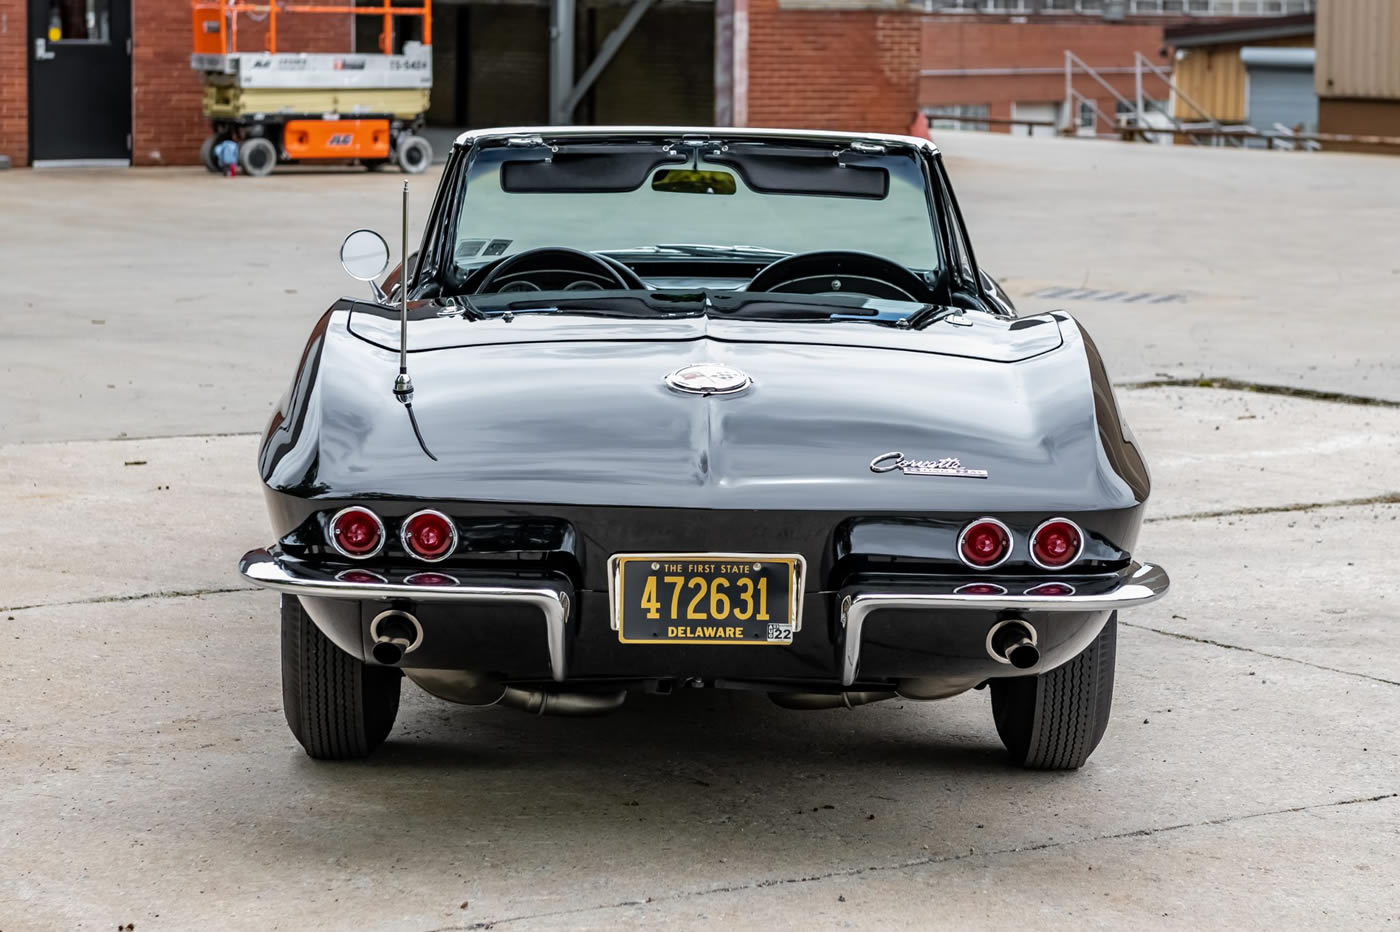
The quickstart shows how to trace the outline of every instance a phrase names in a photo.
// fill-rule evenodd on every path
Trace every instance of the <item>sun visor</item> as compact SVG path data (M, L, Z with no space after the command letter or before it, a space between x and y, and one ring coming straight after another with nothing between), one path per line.
M770 146L730 145L726 149L706 151L703 156L705 161L734 166L749 188L760 193L881 199L887 196L889 188L889 171L876 160L854 152Z
M622 149L616 146L603 147L570 146L554 153L532 158L529 154L503 162L500 174L501 189L508 193L623 193L637 190L648 180L655 169L661 165L689 161L686 155L658 146L641 146Z

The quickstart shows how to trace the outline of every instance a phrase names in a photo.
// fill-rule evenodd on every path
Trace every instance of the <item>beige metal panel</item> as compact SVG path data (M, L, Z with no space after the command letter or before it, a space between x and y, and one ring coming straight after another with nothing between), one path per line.
M362 114L390 114L403 118L412 118L428 109L430 92L426 89L251 89L210 82L205 86L204 111L207 118L234 118L262 113L271 114L285 113L308 114L337 113L347 118Z
M1240 60L1238 44L1186 49L1182 57L1175 62L1172 79L1182 93L1207 111L1210 117L1222 122L1231 123L1243 122L1245 118L1245 99L1246 71ZM1184 122L1198 122L1206 119L1178 95L1173 114Z
M1387 98L1400 99L1400 0L1319 0L1316 16L1317 36L1316 92L1320 97Z

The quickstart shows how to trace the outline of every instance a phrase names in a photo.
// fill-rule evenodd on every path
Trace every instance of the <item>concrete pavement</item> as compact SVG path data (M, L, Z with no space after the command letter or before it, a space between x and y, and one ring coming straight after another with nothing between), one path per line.
M368 214L392 220L397 178L332 173L232 183L180 171L81 176L0 175L0 211L25 210L27 241L2 244L22 261L0 287L6 313L0 412L0 635L8 649L0 683L0 929L284 928L467 929L770 927L1375 927L1399 921L1400 665L1392 648L1400 573L1400 409L1204 388L1120 389L1120 401L1154 469L1154 498L1139 553L1168 567L1176 584L1170 598L1122 618L1114 719L1104 743L1082 772L1045 776L1006 767L983 691L928 705L901 701L828 714L782 711L755 694L639 695L608 719L564 720L450 706L407 685L391 741L366 764L322 765L305 758L281 721L275 596L241 587L233 561L268 537L252 461L258 427L293 367L309 324L333 295L355 287L334 266L340 234ZM1174 293L1179 277L1146 252L1136 195L1153 195L1160 238L1201 285L1184 302L1065 301L1091 327L1114 373L1126 382L1190 372L1400 399L1400 378L1382 334L1394 331L1400 282L1381 275L1380 222L1360 195L1384 205L1400 163L1350 156L1143 150L1108 145L968 136L945 141L982 258L1003 273L1023 307L1066 279L1069 256L1089 256L1093 285ZM1290 247L1279 219L1289 209L1346 238ZM1322 309L1327 276L1299 257L1308 249L1349 269L1344 300ZM1205 261L1248 230L1268 239L1218 263ZM1193 204L1211 219L1191 233L1177 229ZM1310 309L1280 300L1295 285ZM1210 195L1186 200L1191 177Z

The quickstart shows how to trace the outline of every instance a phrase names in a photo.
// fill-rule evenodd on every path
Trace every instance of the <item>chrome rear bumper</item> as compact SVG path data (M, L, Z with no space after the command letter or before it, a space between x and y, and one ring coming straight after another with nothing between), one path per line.
M537 607L545 623L552 679L562 682L566 677L565 628L570 612L570 595L562 589L543 583L536 586L507 587L465 585L444 574L432 574L443 583L430 585L417 585L404 582L355 582L315 575L301 570L269 549L256 549L245 554L239 563L239 573L245 580L263 588L304 597L367 601L409 600L416 602L449 602L482 604L521 603Z
M1104 612L1147 604L1165 595L1170 585L1169 577L1163 568L1149 564L1133 564L1107 587L1081 593L1070 586L1049 581L1020 594L1013 594L989 579L986 588L1003 588L999 593L959 591L916 593L861 592L844 597L839 608L843 641L842 686L850 686L855 682L860 660L864 622L871 613L887 609L940 611L977 610L1035 612ZM1064 594L1033 594L1035 589L1052 590L1058 587ZM964 585L961 589L975 588Z

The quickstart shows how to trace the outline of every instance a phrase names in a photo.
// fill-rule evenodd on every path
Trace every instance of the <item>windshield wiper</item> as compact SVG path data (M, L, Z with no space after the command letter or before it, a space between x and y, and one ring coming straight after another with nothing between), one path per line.
M607 255L650 255L667 254L697 257L748 257L768 259L776 259L792 255L791 252L749 245L673 244L648 245L601 251Z

